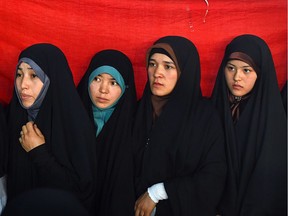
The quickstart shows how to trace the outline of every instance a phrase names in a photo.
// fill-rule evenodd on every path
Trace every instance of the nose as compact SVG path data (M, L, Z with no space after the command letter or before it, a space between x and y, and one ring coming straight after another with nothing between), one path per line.
M23 76L22 80L21 78L21 89L27 89L29 86L29 81L27 77L26 76Z
M162 68L160 66L156 66L154 72L154 77L156 78L163 77L163 75Z
M101 82L99 90L99 92L105 94L109 93L108 85L109 84L105 82Z
M241 79L241 72L238 70L236 70L236 71L233 78L235 82L236 81L240 81Z

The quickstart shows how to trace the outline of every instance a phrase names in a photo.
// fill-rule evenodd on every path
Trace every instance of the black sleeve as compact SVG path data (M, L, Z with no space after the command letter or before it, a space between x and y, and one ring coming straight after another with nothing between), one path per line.
M37 171L37 180L39 184L39 186L45 187L50 186L48 187L53 187L65 189L72 191L76 190L76 183L74 184L72 183L76 181L75 173L74 175L72 170L68 170L68 168L60 164L56 159L48 150L45 144L43 144L28 152L28 153L34 164Z

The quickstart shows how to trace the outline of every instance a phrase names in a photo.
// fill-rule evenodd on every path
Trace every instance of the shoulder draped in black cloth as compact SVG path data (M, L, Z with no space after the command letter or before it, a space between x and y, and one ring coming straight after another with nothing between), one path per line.
M153 47L162 48L172 57L180 75L176 85L156 122L152 127L153 114L151 100L151 90L147 81L142 98L139 104L135 119L133 134L135 149L136 183L137 197L147 191L147 188L157 183L163 182L169 199L159 201L156 207L156 215L163 215L167 216L172 215L178 216L183 215L216 215L216 207L220 199L225 182L226 174L226 167L224 147L224 136L219 117L210 103L202 98L200 86L200 65L198 51L192 42L185 38L178 36L169 36L161 38L155 42ZM147 55L147 62L150 55L151 48Z
M8 202L21 192L40 187L57 188L72 191L83 203L88 208L89 203L92 202L94 189L96 168L94 160L95 156L92 148L95 138L92 134L93 128L91 127L89 118L78 94L74 84L72 74L65 56L61 50L52 44L41 43L32 45L21 52L19 59L25 57L33 60L44 72L50 78L50 84L37 116L35 122L45 137L45 144L38 146L27 153L21 146L18 139L19 139L21 128L28 120L27 111L21 107L15 92L9 105L8 112L9 144L10 144L8 164Z
M225 54L220 67L212 95L212 98L221 115L225 130L227 159L228 163L228 177L225 192L221 204L221 215L245 216L266 215L286 215L287 187L287 137L287 122L278 85L274 64L269 48L265 42L259 37L252 35L242 35L233 39L226 47ZM251 57L259 69L255 85L245 106L241 113L237 123L233 124L229 105L228 90L225 79L224 68L229 58L230 54L236 52L242 52Z
M286 82L282 88L281 90L281 94L283 102L284 108L286 112L287 115L287 80Z
M123 53L118 50L101 50L93 57L87 70L80 82L77 88L81 98L91 118L91 125L94 124L92 108L92 102L88 93L88 80L91 73L97 68L103 66L110 66L114 68L120 73L124 80L126 87L125 91L119 100L110 118L104 125L96 140L96 150L98 162L97 188L96 199L97 210L96 212L97 216L134 215L134 207L135 197L134 193L133 172L132 144L131 139L131 128L133 115L135 111L137 98L136 97L136 90L134 80L134 74L132 65L128 57ZM96 136L96 127L93 135Z
M6 115L4 109L4 108L1 103L0 106L0 178L4 176L6 174L7 164L8 144L7 141L7 130Z

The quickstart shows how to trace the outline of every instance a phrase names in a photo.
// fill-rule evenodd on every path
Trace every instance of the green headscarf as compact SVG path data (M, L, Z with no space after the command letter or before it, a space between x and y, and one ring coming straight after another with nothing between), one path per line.
M105 123L108 121L114 110L116 105L123 94L124 94L125 90L125 83L123 78L119 72L118 70L117 70L113 67L105 65L97 68L90 74L88 81L88 91L90 98L92 102L92 108L94 120L94 123L97 129L96 133L96 137L100 133ZM100 74L102 74L105 73L109 74L116 80L119 85L121 89L121 94L119 97L113 104L106 108L100 108L96 106L93 102L93 100L90 93L90 85L94 78Z

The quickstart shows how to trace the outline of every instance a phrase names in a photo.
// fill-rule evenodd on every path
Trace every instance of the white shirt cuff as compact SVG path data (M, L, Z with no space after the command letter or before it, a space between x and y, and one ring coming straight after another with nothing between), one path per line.
M168 199L168 195L167 194L163 183L158 183L156 184L155 184L148 188L148 190L147 190L150 197L154 203L158 203L161 200Z

